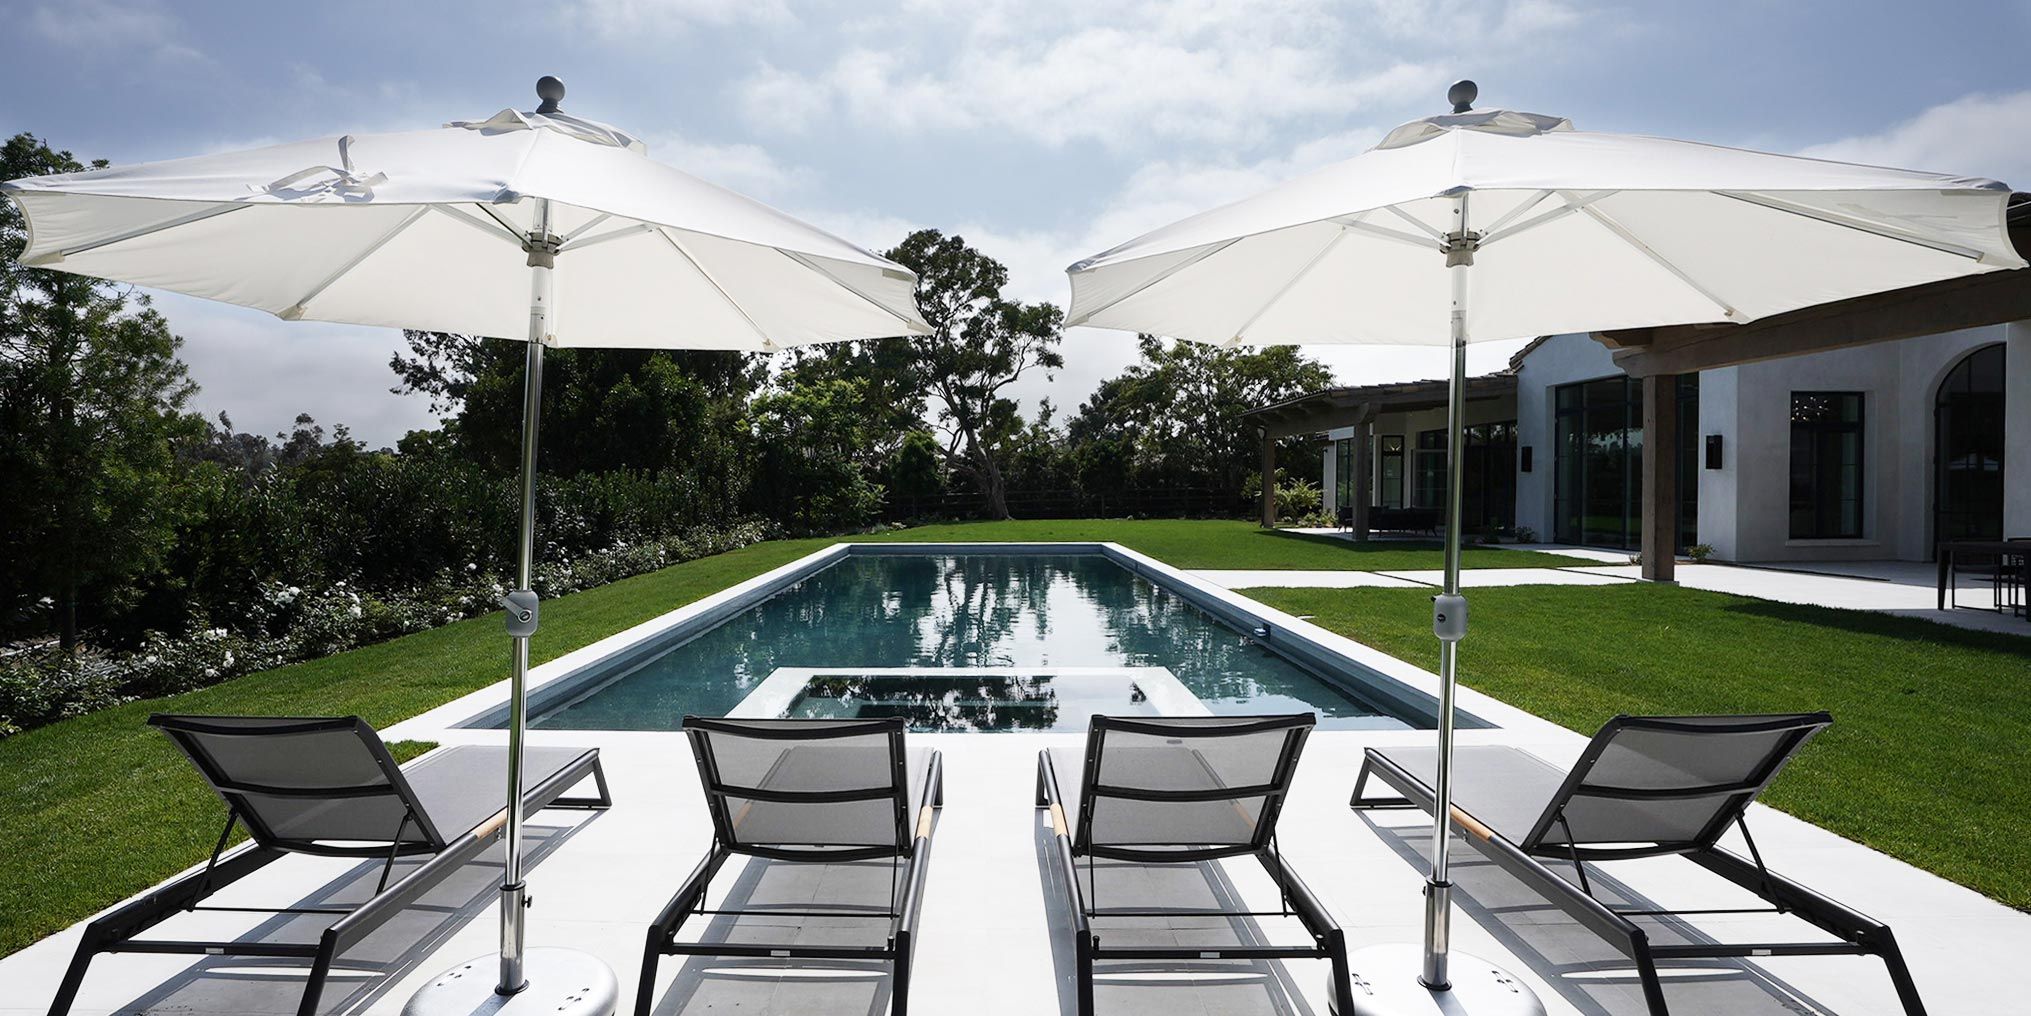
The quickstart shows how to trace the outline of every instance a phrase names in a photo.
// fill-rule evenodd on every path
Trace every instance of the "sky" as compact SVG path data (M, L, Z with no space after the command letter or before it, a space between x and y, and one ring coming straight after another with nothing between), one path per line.
M1464 76L1480 83L1480 105L1569 116L1581 129L1626 131L2005 180L2031 190L2031 84L2020 71L2031 0L1935 6L1906 2L1784 0L1611 4L1574 0L838 0L586 0L297 4L227 0L0 0L0 132L30 131L86 160L147 161L327 135L425 127L534 105L533 80L552 73L567 82L566 110L646 137L652 157L765 201L878 252L927 225L958 234L1011 269L1010 297L1066 302L1064 266L1158 226L1362 151L1399 122L1443 111L1447 84ZM201 390L192 405L257 433L279 432L301 411L379 445L434 422L425 398L390 393L397 331L279 321L253 310L157 294ZM1075 328L1064 339L1065 368L1024 384L1025 400L1051 399L1063 416L1136 358L1132 335ZM1348 385L1443 376L1443 349L1310 348ZM1499 369L1518 342L1473 346L1470 370Z

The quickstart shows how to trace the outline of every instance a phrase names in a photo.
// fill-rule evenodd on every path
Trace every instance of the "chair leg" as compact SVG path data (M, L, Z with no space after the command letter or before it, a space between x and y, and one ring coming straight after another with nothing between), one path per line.
M1916 986L1892 932L1886 927L1870 937L1882 956L1906 1016L1926 1016L1926 1011L1920 998Z
M1333 1012L1342 1016L1353 1016L1354 1010L1350 965L1343 932L1336 929L1329 936L1327 947L1331 964Z
M314 960L298 1009L298 1016L315 1016L318 1010L322 991L334 958L335 943L327 936Z
M898 935L895 945L897 950L894 958L890 1007L890 1016L907 1016L907 1012L911 966L912 941L906 932Z
M638 1016L648 1016L651 1012L657 971L661 955L661 937L659 928L651 927L648 933L642 961L634 1012Z
M1077 1016L1094 1016L1095 1010L1094 974L1091 936L1076 935L1076 982Z
M1634 959L1649 1016L1669 1016L1668 1008L1654 961L1646 944L1638 941Z
M49 1016L66 1016L73 1004L89 966L97 951L99 937L95 927L88 926L68 967L49 1009Z

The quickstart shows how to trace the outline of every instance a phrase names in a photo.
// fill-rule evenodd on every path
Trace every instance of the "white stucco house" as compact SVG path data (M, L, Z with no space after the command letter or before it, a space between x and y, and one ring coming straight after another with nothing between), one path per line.
M1469 533L1529 531L1540 540L1636 551L1643 547L1646 432L1645 393L1668 383L1676 396L1673 450L1679 550L1705 543L1723 561L1930 560L1939 540L2031 537L2031 318L1886 341L1873 341L1643 379L1624 369L1629 356L1590 333L1543 336L1518 353L1504 372L1474 379L1469 388L1466 500ZM1327 434L1326 489L1344 522L1380 530L1429 528L1443 502L1445 384L1437 381L1328 390L1257 412L1284 432Z

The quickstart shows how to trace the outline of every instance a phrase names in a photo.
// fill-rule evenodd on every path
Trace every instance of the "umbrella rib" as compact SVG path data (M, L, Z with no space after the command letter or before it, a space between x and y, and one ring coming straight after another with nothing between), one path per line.
M577 228L563 236L561 242L567 244L596 226L612 217L611 213L601 212Z
M356 254L279 314L285 320L299 320L305 312L307 304L318 297L337 281L384 247L428 212L432 206L424 205L414 209L374 242Z
M499 214L491 205L476 203L477 208L496 223L519 244L527 238L525 234Z
M1484 244L1490 238L1501 233L1503 228L1544 201L1552 192L1548 190L1537 190L1533 196L1517 205L1481 231Z
M491 221L483 220L452 206L446 205L430 205L426 207L446 215L459 222L484 233L489 236L509 242L519 247L525 239L517 233L502 233L502 228L497 228L498 219L489 217Z
M1443 242L1446 235L1442 232L1403 210L1398 204L1387 205L1385 209L1400 219L1413 225L1433 239Z
M1370 223L1357 217L1351 221L1338 222L1344 229L1356 231L1410 245L1429 252L1441 249L1432 240L1409 233Z
M1721 310L1725 318L1736 319L1741 314L1733 305L1696 280L1688 273L1644 242L1616 220L1592 205L1585 205L1579 210L1628 245L1671 274Z
M853 294L885 314L902 322L906 329L906 333L929 334L929 332L918 332L914 323L902 317L889 308L839 277L831 271L814 262L810 256L780 248L773 248L779 253L802 265L809 270L818 273L848 292ZM882 269L886 275L891 269Z
M1480 247L1484 248L1498 240L1519 234L1528 230L1584 210L1596 202L1620 192L1615 190L1602 190L1577 198L1567 192L1560 192L1561 199L1565 202L1561 207L1544 212L1505 229L1501 225L1514 215L1508 216L1484 232L1480 241Z
M1177 273L1198 263L1236 243L1245 237L1234 237L1208 246L1198 253L1163 271L1119 296L1085 312L1076 319L1066 321L1066 327L1077 326L1164 281Z
M1237 344L1255 324L1291 291L1308 277L1311 272L1340 244L1352 230L1344 224L1309 261L1282 286L1235 331L1233 341Z
M1829 211L1802 206L1760 194L1726 191L1713 191L1717 195L1772 210L1814 220L1961 257L1981 261L1986 254L1979 249L1953 243L1925 238Z
M622 227L572 243L567 236L565 245L561 247L559 253L575 251L591 246L651 231L658 227L647 223L637 223L631 226Z
M664 228L658 227L653 230L656 235L662 238L704 279L735 313L739 315L755 333L761 341L763 348L771 350L777 348L775 344L740 305L679 241Z
M253 206L249 203L236 201L217 205L164 222L141 227L75 247L58 250L23 263L31 266L48 263L72 256L187 225Z

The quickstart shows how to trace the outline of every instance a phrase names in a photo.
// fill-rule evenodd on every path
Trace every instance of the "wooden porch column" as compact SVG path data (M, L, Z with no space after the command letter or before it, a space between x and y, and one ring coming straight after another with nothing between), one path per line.
M1263 528L1274 528L1277 523L1277 512L1275 495L1276 481L1276 456L1275 439L1265 427L1262 434L1261 475L1261 510L1260 523Z
M1679 418L1677 374L1660 374L1641 377L1643 405L1642 500L1641 572L1643 579L1660 582L1675 582L1675 560L1679 502L1678 422Z
M1351 520L1353 539L1358 542L1366 542L1369 538L1369 522L1372 497L1372 460L1373 426L1372 421L1364 420L1356 425L1354 437L1355 446L1351 461L1354 482L1352 491Z

